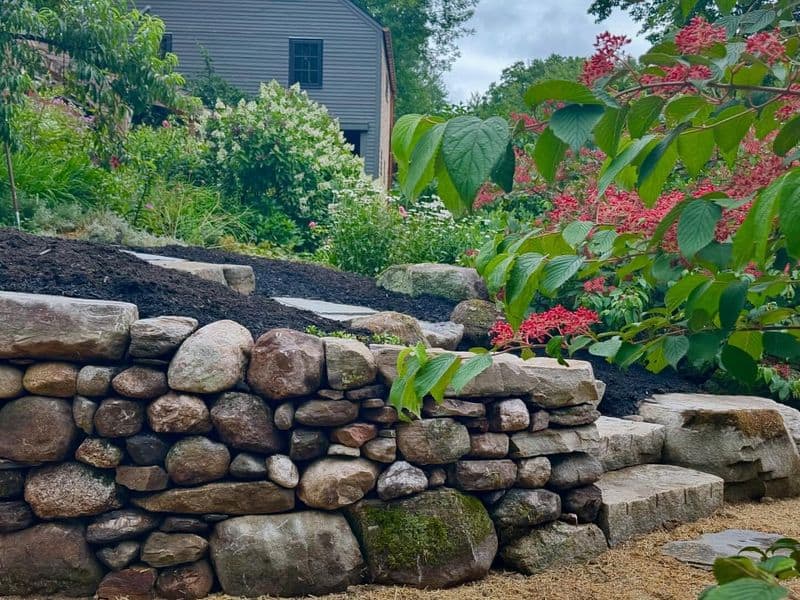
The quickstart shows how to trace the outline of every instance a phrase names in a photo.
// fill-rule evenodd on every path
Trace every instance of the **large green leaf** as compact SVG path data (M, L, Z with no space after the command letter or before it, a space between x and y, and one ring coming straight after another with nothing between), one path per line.
M431 128L438 123L442 122L441 118L417 114L408 114L400 117L394 126L391 139L391 146L392 152L399 165L402 165L407 168L413 149L421 137Z
M698 96L686 95L688 96L681 96L669 102L664 111L668 126L674 126L680 123L691 119L700 114L705 114L710 110L710 106L706 100Z
M557 137L567 144L574 150L580 149L590 138L594 129L604 114L604 110L601 106L572 104L557 110L552 116L549 123L549 127Z
M699 0L680 0L680 4L682 15L685 17L689 16L692 11L693 11Z
M740 105L734 105L722 111L715 119L713 129L716 142L722 152L730 152L737 149L755 119L755 114L752 110Z
M699 600L782 600L788 597L789 593L787 589L756 579L739 579L720 586L709 588L700 595Z
M729 344L724 347L721 354L720 361L722 365L729 374L735 378L747 384L752 384L756 379L758 375L758 367L756 361L745 351L735 346Z
M450 384L456 394L460 393L467 384L491 366L493 362L492 354L486 353L477 355L462 363L460 367L452 379Z
M585 241L589 234L596 225L590 221L573 221L566 226L562 231L562 236L567 243L572 247L576 247L580 244Z
M512 265L516 258L514 255L509 255L505 253L501 253L494 257L485 268L483 276L490 294L497 294L505 285Z
M763 335L764 352L769 355L775 357L788 361L795 361L800 359L800 340L789 334L784 332L774 331L766 331Z
M659 96L646 96L631 105L627 119L629 132L632 138L640 138L645 134L660 115L665 103L664 99Z
M780 192L778 215L780 229L786 241L786 251L796 260L800 260L800 170L796 170L787 175L785 183Z
M702 285L709 282L709 277L697 274L690 274L681 278L672 286L667 291L665 295L665 306L670 311L674 311L687 300L692 292Z
M410 157L410 161L406 178L402 185L403 194L408 198L415 199L433 179L435 174L436 159L442 144L442 140L445 132L446 124L439 123L427 130L415 145Z
M660 195L664 185L672 172L678 157L675 138L679 130L676 129L660 142L647 156L640 167L637 184L639 196L647 207L653 207Z
M544 260L544 255L537 253L525 253L517 256L508 278L506 289L506 315L513 328L517 329L524 319L528 309L535 296L538 285L539 272Z
M685 336L681 335L679 336L669 336L664 339L664 345L663 349L665 358L670 365L674 368L677 368L679 361L685 357L690 347L690 340Z
M568 255L554 257L544 266L540 285L540 290L546 295L551 296L555 294L559 288L572 278L580 269L584 263L584 258L580 256Z
M704 170L713 153L715 143L713 131L705 128L683 132L678 138L678 152L681 159L691 176L696 177Z
M763 353L763 333L759 331L738 330L731 334L728 341L728 345L736 347L745 352L755 361L759 361L762 357Z
M450 353L445 353L434 357L425 364L418 372L414 380L414 393L421 399L430 394L437 402L441 402L445 391L459 368L461 360L457 355Z
M595 356L608 358L612 358L616 356L622 346L623 342L619 336L615 336L610 339L592 344L588 349L589 353Z
M442 142L442 154L445 166L465 207L470 207L478 190L490 177L496 166L505 157L511 138L508 122L499 117L493 117L484 121L476 117L465 116L452 119L446 124Z
M539 136L534 149L534 160L540 173L547 181L551 182L555 181L558 166L564 158L568 145L558 138L549 127Z
M703 331L689 336L690 346L687 356L687 360L696 368L701 369L714 364L722 341L726 336L725 332L718 330L714 331Z
M532 86L525 92L525 100L528 105L532 107L536 107L543 102L550 100L575 103L580 104L603 104L596 97L588 87L574 81L564 80L549 80Z
M786 175L775 181L760 192L751 207L745 219L733 237L733 263L736 268L742 268L752 261L761 267L766 261L770 235L772 231L775 218L779 208L779 198L786 181Z
M513 189L516 166L516 157L513 145L510 141L505 154L500 160L493 169L490 176L492 181L501 187L505 192L510 193Z
M689 202L682 212L678 221L677 238L679 248L684 257L690 258L714 240L717 224L722 214L722 209L715 203L707 200L699 199Z
M719 312L721 326L725 329L732 329L736 324L741 312L744 308L749 287L748 283L743 281L735 281L730 283L720 297Z
M606 108L605 113L598 123L594 130L594 136L595 142L599 148L609 156L615 156L619 147L621 136L627 117L627 109Z
M651 134L632 142L625 147L619 154L604 167L598 182L598 195L602 196L610 185L623 170L630 165L654 138Z

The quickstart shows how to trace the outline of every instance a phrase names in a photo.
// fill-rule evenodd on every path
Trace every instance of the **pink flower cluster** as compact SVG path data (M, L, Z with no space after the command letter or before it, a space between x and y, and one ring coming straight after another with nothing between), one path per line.
M641 83L646 85L651 84L657 84L659 87L652 92L662 96L669 96L674 94L692 92L694 88L686 82L693 80L708 80L712 78L711 70L706 65L691 65L678 64L671 66L662 67L663 75L647 74L641 77Z
M590 293L594 293L603 294L608 290L605 277L598 277L588 280L583 283L583 288L585 292Z
M746 51L751 54L758 56L770 65L780 61L786 60L786 50L784 45L781 41L778 32L768 31L762 31L751 36L747 39L746 46Z
M621 59L620 51L623 47L631 42L630 38L623 35L614 35L607 31L598 35L594 46L596 50L594 54L584 63L581 78L582 83L588 85L592 85L599 79L612 73Z
M725 43L727 36L726 31L724 27L716 27L709 23L704 17L696 16L690 22L690 23L678 32L675 38L675 43L682 54L698 54L711 47L716 43Z
M592 325L599 322L599 316L595 311L582 307L574 311L567 309L560 304L542 313L532 313L521 325L517 335L509 324L503 321L498 321L489 331L493 345L497 347L506 346L515 341L519 341L526 344L543 343L548 339L556 335L565 337L584 334L588 332Z

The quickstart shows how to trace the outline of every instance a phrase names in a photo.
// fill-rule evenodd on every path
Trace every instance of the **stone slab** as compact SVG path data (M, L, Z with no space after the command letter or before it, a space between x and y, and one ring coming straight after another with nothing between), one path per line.
M612 547L635 536L651 532L669 523L687 523L709 516L723 506L724 484L722 479L713 475L677 466L648 464L631 467L607 473L596 484L602 492L603 500L598 522Z
M335 321L344 322L360 316L366 316L375 314L379 311L366 307L328 302L319 300L307 299L292 297L273 297L272 299L281 304L290 307L315 313L319 316Z
M662 553L675 558L692 566L710 570L716 559L738 555L743 548L754 547L765 550L784 536L777 534L748 530L732 529L714 533L704 534L695 540L670 542L663 547ZM741 555L760 560L759 554L752 552L745 552Z
M666 430L663 425L606 417L602 417L596 421L599 434L599 457L606 472L643 464L660 462L666 437Z
M576 452L581 452L589 454L596 454L599 448L599 433L595 424L569 429L551 429L535 432L523 432L512 434L509 454L511 458L528 458L558 454L564 454Z

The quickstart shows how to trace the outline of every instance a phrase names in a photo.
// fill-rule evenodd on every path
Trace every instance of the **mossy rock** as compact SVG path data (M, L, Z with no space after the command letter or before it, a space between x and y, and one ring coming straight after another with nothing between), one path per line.
M362 501L346 510L347 517L361 545L373 581L377 583L407 585L423 588L443 588L482 578L488 573L497 551L498 543L493 524L483 504L476 498L449 488L441 488L421 493L413 497L387 502L372 500Z

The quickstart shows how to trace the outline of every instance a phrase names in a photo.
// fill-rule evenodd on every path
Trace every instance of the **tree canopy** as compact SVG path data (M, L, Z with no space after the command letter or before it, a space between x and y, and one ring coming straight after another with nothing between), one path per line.
M397 115L413 112L437 112L446 105L446 92L442 77L458 56L457 39L472 32L467 25L479 0L355 0L356 3L392 31L398 84L398 92L396 108Z

